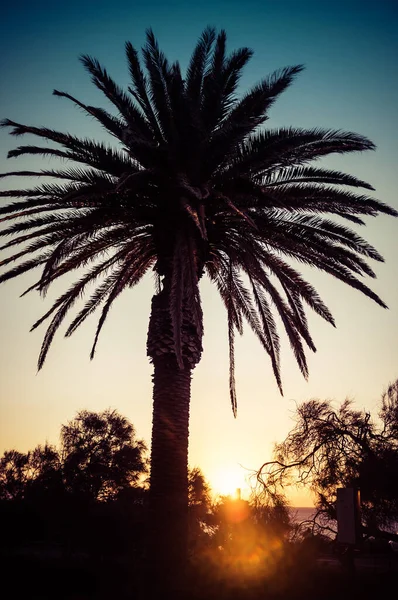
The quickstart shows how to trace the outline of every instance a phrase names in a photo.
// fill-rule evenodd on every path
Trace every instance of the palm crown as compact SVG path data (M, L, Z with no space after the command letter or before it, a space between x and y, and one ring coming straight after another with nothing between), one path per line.
M381 299L362 282L362 275L375 276L366 259L383 260L375 249L348 227L327 218L328 213L362 225L362 216L397 212L376 199L354 192L350 188L374 189L367 183L347 174L312 166L311 162L327 154L374 149L372 142L357 134L331 130L283 128L275 130L262 128L271 105L303 68L299 66L285 68L264 79L239 99L235 96L240 76L252 53L247 47L226 55L226 33L205 29L194 51L183 80L178 62L169 64L150 30L143 51L144 73L136 50L127 42L126 51L131 80L128 92L121 90L96 60L84 55L81 59L96 85L116 107L117 115L85 104L66 93L54 90L54 94L68 99L98 121L118 141L116 147L44 128L30 127L6 119L2 123L13 135L32 134L56 143L59 147L21 146L9 152L9 157L36 154L70 160L71 167L52 170L10 172L3 175L52 177L55 183L2 192L1 195L20 199L0 209L4 226L0 234L14 236L1 249L20 247L18 251L1 262L2 267L18 261L0 277L0 283L37 267L42 267L41 277L26 292L34 290L45 293L49 286L64 274L84 266L88 269L31 328L50 319L38 361L41 369L53 338L72 306L95 281L97 285L68 327L65 335L70 336L94 310L103 305L91 354L95 352L98 337L112 303L125 288L133 286L152 268L158 276L159 290L167 288L174 353L181 368L184 364L183 313L188 313L198 336L202 336L202 316L198 283L204 271L216 285L227 310L230 350L230 389L232 405L236 413L234 374L234 331L242 332L242 322L246 320L270 357L278 386L282 392L279 357L279 339L273 312L279 313L300 369L307 377L307 366L303 343L315 351L304 312L304 303L333 325L333 317L313 287L290 265L292 259L327 272L385 306Z

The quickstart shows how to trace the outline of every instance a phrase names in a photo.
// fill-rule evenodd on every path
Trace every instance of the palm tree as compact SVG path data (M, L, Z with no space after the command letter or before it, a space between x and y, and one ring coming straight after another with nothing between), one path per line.
M20 248L0 264L18 263L0 276L0 283L41 266L41 276L25 293L35 290L43 294L60 276L82 267L89 267L31 328L49 321L39 357L39 370L43 365L55 334L77 301L93 283L97 284L68 326L65 336L70 336L97 308L102 307L90 358L95 354L98 338L112 304L124 289L134 286L152 269L158 283L152 302L146 351L154 366L152 451L151 455L150 508L156 539L152 544L152 555L172 571L173 565L181 565L187 542L187 458L191 373L201 357L203 328L199 283L205 272L217 287L227 312L230 362L230 393L233 413L237 410L234 375L234 336L246 320L270 358L277 385L282 393L279 357L280 344L274 314L279 314L301 372L308 375L304 345L316 350L307 325L304 304L333 325L333 316L314 289L292 265L293 261L318 268L357 289L384 307L385 303L362 282L361 275L375 276L366 259L383 260L379 253L341 220L361 225L363 215L398 214L383 203L351 188L374 189L354 176L312 165L313 161L325 155L375 149L371 141L355 133L319 129L263 128L270 106L302 70L301 66L287 67L268 76L238 99L236 92L240 77L253 52L246 47L226 54L226 34L207 27L196 44L184 80L178 62L169 63L150 30L142 52L143 68L136 50L129 42L125 45L132 86L123 91L96 60L86 55L80 58L95 84L116 107L117 115L85 104L65 92L54 90L56 96L66 98L96 120L117 140L114 146L45 128L28 126L6 119L1 123L15 135L32 134L58 146L24 145L10 151L8 156L35 155L66 160L70 166L36 171L12 171L1 176L52 177L54 182L0 193L19 200L1 208L3 235L13 236L1 249ZM339 217L337 222L326 217L330 214Z

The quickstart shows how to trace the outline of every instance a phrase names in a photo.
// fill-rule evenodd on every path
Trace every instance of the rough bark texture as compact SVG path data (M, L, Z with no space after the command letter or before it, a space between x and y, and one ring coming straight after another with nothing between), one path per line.
M187 556L188 530L188 450L190 391L192 370L200 358L202 350L201 339L187 314L183 315L182 340L183 370L178 366L174 350L172 326L169 311L167 294L164 290L153 298L148 335L147 351L154 365L153 384L153 408L150 487L149 498L149 554L152 591L160 594L176 592L184 580Z
M161 589L165 590L173 588L184 579L187 554L188 513L187 470L191 369L180 370L176 363L162 359L154 360L153 418L149 507L150 531L149 557L153 565L153 572Z
M147 353L151 358L154 364L161 359L175 361L175 344L173 334L173 329L169 310L168 293L164 290L153 297L151 314L148 333L147 348ZM183 307L181 334L181 339L183 362L186 367L193 369L201 358L202 350L202 341L193 322L193 316Z

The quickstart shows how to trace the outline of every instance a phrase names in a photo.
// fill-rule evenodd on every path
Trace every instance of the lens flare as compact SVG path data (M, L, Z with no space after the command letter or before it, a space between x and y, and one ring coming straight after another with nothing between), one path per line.
M249 502L238 498L227 497L218 505L218 514L219 524L214 545L206 551L206 560L208 567L215 577L235 585L242 586L251 585L274 573L283 558L284 550L283 536L276 534L266 519L262 519L259 513L255 513Z

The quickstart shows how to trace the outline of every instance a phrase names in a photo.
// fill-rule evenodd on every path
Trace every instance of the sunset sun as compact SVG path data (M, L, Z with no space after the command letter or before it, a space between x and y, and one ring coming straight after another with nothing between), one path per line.
M249 485L247 481L247 472L239 465L227 467L217 470L212 478L212 487L215 494L223 496L236 496L237 489L240 489L242 494L246 495L248 491Z

